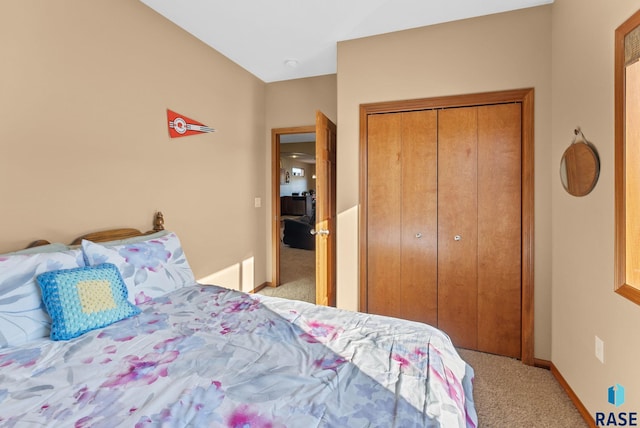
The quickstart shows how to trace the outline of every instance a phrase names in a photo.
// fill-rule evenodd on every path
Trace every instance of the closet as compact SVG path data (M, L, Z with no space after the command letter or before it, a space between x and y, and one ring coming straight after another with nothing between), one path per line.
M365 229L366 241L364 270L365 280L363 295L367 312L424 322L438 327L450 336L455 346L521 358L522 302L522 102L509 102L482 105L376 113L366 115Z

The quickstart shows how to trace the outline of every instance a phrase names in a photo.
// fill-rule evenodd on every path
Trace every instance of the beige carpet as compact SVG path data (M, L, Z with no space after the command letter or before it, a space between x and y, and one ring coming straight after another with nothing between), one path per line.
M473 367L475 372L474 389L474 398L480 427L501 428L575 428L588 427L575 407L549 370L528 366L515 359L468 350L458 349L462 358Z
M315 250L308 250L291 248L287 245L281 244L280 277L281 281L281 285L277 287L267 287L259 291L258 294L292 299L315 303Z

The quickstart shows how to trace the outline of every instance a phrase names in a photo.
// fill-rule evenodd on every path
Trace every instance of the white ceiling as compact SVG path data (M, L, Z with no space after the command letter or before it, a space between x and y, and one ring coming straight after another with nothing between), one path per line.
M299 162L314 164L316 163L315 154L315 145L306 145L306 152L293 152L288 149L287 146L281 144L300 143L315 143L316 137L315 131L311 133L287 134L280 135L280 142L281 158L286 157L294 159ZM296 149L300 149L301 146L295 146Z
M315 142L316 138L315 131L310 133L286 134L280 135L280 144L294 143L298 143Z
M552 0L302 0L139 0L241 66L265 82L271 82L336 73L337 42L412 28L552 3ZM288 61L295 61L295 66L286 65Z

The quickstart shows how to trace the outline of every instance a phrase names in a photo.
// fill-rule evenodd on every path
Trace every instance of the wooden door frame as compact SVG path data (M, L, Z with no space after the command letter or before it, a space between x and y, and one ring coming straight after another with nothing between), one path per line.
M276 287L280 285L280 216L281 218L280 205L280 136L288 134L309 133L316 133L316 125L310 125L308 126L282 128L274 128L271 132L271 159L272 157L271 169L272 187L271 185L272 227L272 235L271 239L272 247L272 280L269 286Z
M521 89L452 96L364 104L360 104L360 144L359 148L360 158L359 199L360 203L359 218L359 311L367 312L367 213L367 194L368 123L368 116L372 114L391 113L431 109L476 106L517 102L522 104L521 177L522 256L521 274L521 361L526 365L535 365L534 356L534 88Z

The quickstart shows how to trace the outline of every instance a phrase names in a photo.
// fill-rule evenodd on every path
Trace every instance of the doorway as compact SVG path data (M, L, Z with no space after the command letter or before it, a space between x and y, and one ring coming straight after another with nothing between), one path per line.
M315 205L315 222L309 231L315 242L315 282L316 290L315 303L321 305L336 306L336 214L337 129L336 125L320 111L316 111L316 126L310 126L274 129L272 131L272 239L272 287L277 287L281 282L280 262L281 258L280 236L282 215L281 210L280 190L281 170L280 166L281 148L281 140L284 135L315 133L316 180ZM285 182L287 172L291 175L289 171L284 171Z
M273 258L271 290L264 290L265 294L315 303L315 279L316 275L315 254L315 239L309 232L315 225L310 223L315 216L315 194L316 164L315 150L316 130L314 126L272 129L272 174L273 178L272 195L272 202L274 222L272 229L272 248ZM287 229L287 243L283 242L285 226Z

